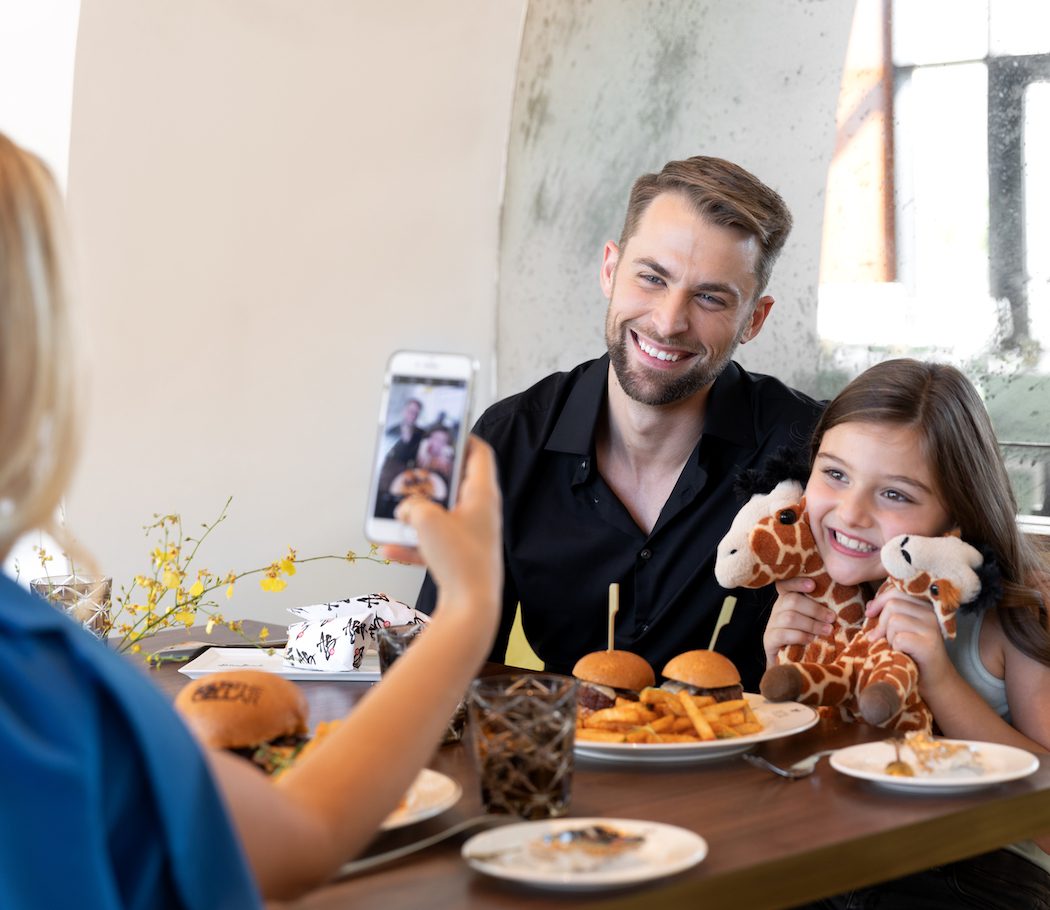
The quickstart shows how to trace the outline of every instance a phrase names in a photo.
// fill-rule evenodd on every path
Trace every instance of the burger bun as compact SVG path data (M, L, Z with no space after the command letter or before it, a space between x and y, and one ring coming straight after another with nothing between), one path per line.
M307 732L308 707L304 695L295 684L275 674L253 670L237 670L210 674L192 681L179 692L175 699L174 706L200 741L208 747L227 749L241 749L260 745L282 737L303 737Z
M573 669L573 676L582 681L617 689L636 691L655 685L655 673L650 664L643 658L636 654L620 650L600 650L585 655L578 660Z

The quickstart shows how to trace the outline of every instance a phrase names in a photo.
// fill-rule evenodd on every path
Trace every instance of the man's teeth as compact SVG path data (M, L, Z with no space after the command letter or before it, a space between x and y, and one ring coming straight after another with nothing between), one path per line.
M674 354L659 350L648 344L642 338L637 338L638 345L644 352L653 357L665 361L676 362L681 358L681 354Z
M834 539L841 545L849 549L864 553L874 552L877 548L862 541L844 535L837 531L833 531Z

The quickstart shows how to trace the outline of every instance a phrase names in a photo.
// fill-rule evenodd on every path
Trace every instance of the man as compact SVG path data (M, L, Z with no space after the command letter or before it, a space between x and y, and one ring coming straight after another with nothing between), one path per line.
M781 447L806 442L820 405L769 377L749 374L730 360L736 347L757 337L775 300L763 292L792 222L782 198L738 166L719 159L696 156L640 178L633 186L620 242L605 244L599 283L609 303L606 321L607 356L548 378L487 410L474 429L496 449L504 498L505 582L502 623L491 658L502 661L518 601L526 637L549 671L568 673L580 655L607 646L609 583L621 585L614 645L646 656L658 673L669 658L685 650L707 647L726 595L712 576L716 547L741 504L732 489L737 476ZM747 689L755 691L764 665L761 638L773 590L734 592L738 602L732 621L720 634L717 648L736 663ZM433 585L426 579L418 606L428 611L433 601Z

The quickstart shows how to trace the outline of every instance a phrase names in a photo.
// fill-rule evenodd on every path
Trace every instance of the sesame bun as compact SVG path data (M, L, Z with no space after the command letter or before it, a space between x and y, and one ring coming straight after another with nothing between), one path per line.
M641 657L630 652L618 650L601 650L586 655L579 659L573 669L573 676L580 680L617 689L638 691L646 687L655 685L655 674L649 663Z
M275 674L252 670L238 670L211 674L190 682L177 694L174 705L199 740L207 746L226 749L236 749L257 746L283 736L301 736L307 733L308 707L304 696L295 684Z
M733 663L727 658L717 652L709 650L692 650L681 654L669 661L662 671L666 678L702 689L718 689L740 685L740 675Z

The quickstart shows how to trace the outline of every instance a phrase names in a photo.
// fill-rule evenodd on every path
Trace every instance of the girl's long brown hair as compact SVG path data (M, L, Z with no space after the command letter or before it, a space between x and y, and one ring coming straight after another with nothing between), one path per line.
M1035 547L1020 531L1016 522L1017 506L989 417L976 389L960 371L951 365L896 359L877 364L858 376L828 405L813 434L813 457L825 432L846 422L887 423L912 427L921 435L923 450L938 488L937 494L966 541L992 549L1003 577L1004 594L998 605L999 616L1009 641L1026 655L1050 666L1050 634L1047 623L1047 603L1050 598L1050 568Z

